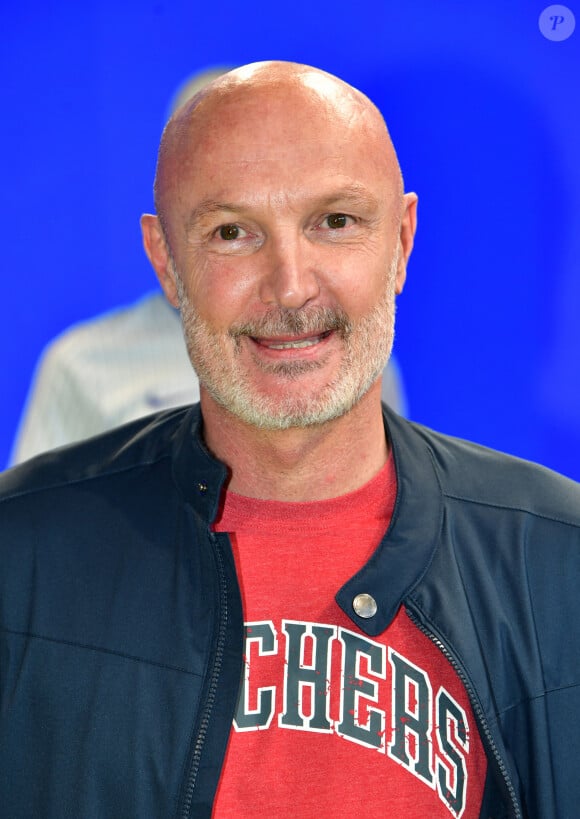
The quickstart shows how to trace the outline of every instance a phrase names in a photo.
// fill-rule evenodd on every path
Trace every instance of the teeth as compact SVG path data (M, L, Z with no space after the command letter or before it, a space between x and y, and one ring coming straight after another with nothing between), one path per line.
M305 339L300 341L292 342L283 342L276 344L267 344L268 348L277 350L292 349L300 349L312 346L316 344L320 341L320 336L312 339Z

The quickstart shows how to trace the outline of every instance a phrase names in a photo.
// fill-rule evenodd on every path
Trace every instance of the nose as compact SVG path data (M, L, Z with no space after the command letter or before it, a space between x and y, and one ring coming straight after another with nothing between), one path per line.
M278 239L270 238L265 248L264 265L264 274L260 283L260 299L265 304L272 304L289 309L299 309L320 295L320 286L312 249L308 245L307 241L297 236L292 238Z

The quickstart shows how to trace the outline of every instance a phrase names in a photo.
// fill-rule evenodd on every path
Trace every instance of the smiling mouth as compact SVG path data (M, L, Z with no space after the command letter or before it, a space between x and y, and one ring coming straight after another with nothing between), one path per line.
M319 343L330 335L332 331L329 330L317 335L300 338L278 339L252 337L252 340L259 345L274 350L304 349L313 346Z

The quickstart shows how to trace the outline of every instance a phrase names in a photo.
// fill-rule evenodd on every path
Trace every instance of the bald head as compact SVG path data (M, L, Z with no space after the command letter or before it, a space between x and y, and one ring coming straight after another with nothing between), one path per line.
M283 157L287 149L298 141L326 141L328 152L338 152L353 144L359 145L378 174L385 178L385 195L393 197L394 204L402 201L403 187L398 161L383 118L376 106L361 92L334 76L309 66L286 62L273 61L250 64L226 73L214 80L178 109L168 122L163 134L159 151L155 182L155 206L169 241L184 215L184 192L195 187L200 165L213 161L225 163L238 157L241 143L250 161L267 161L266 147L274 159Z

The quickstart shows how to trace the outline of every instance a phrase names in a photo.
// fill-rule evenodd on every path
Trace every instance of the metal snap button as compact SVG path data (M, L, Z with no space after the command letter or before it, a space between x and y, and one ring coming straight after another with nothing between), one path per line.
M364 593L356 595L353 601L353 609L358 616L365 619L371 619L376 613L378 608L375 600L371 595Z

